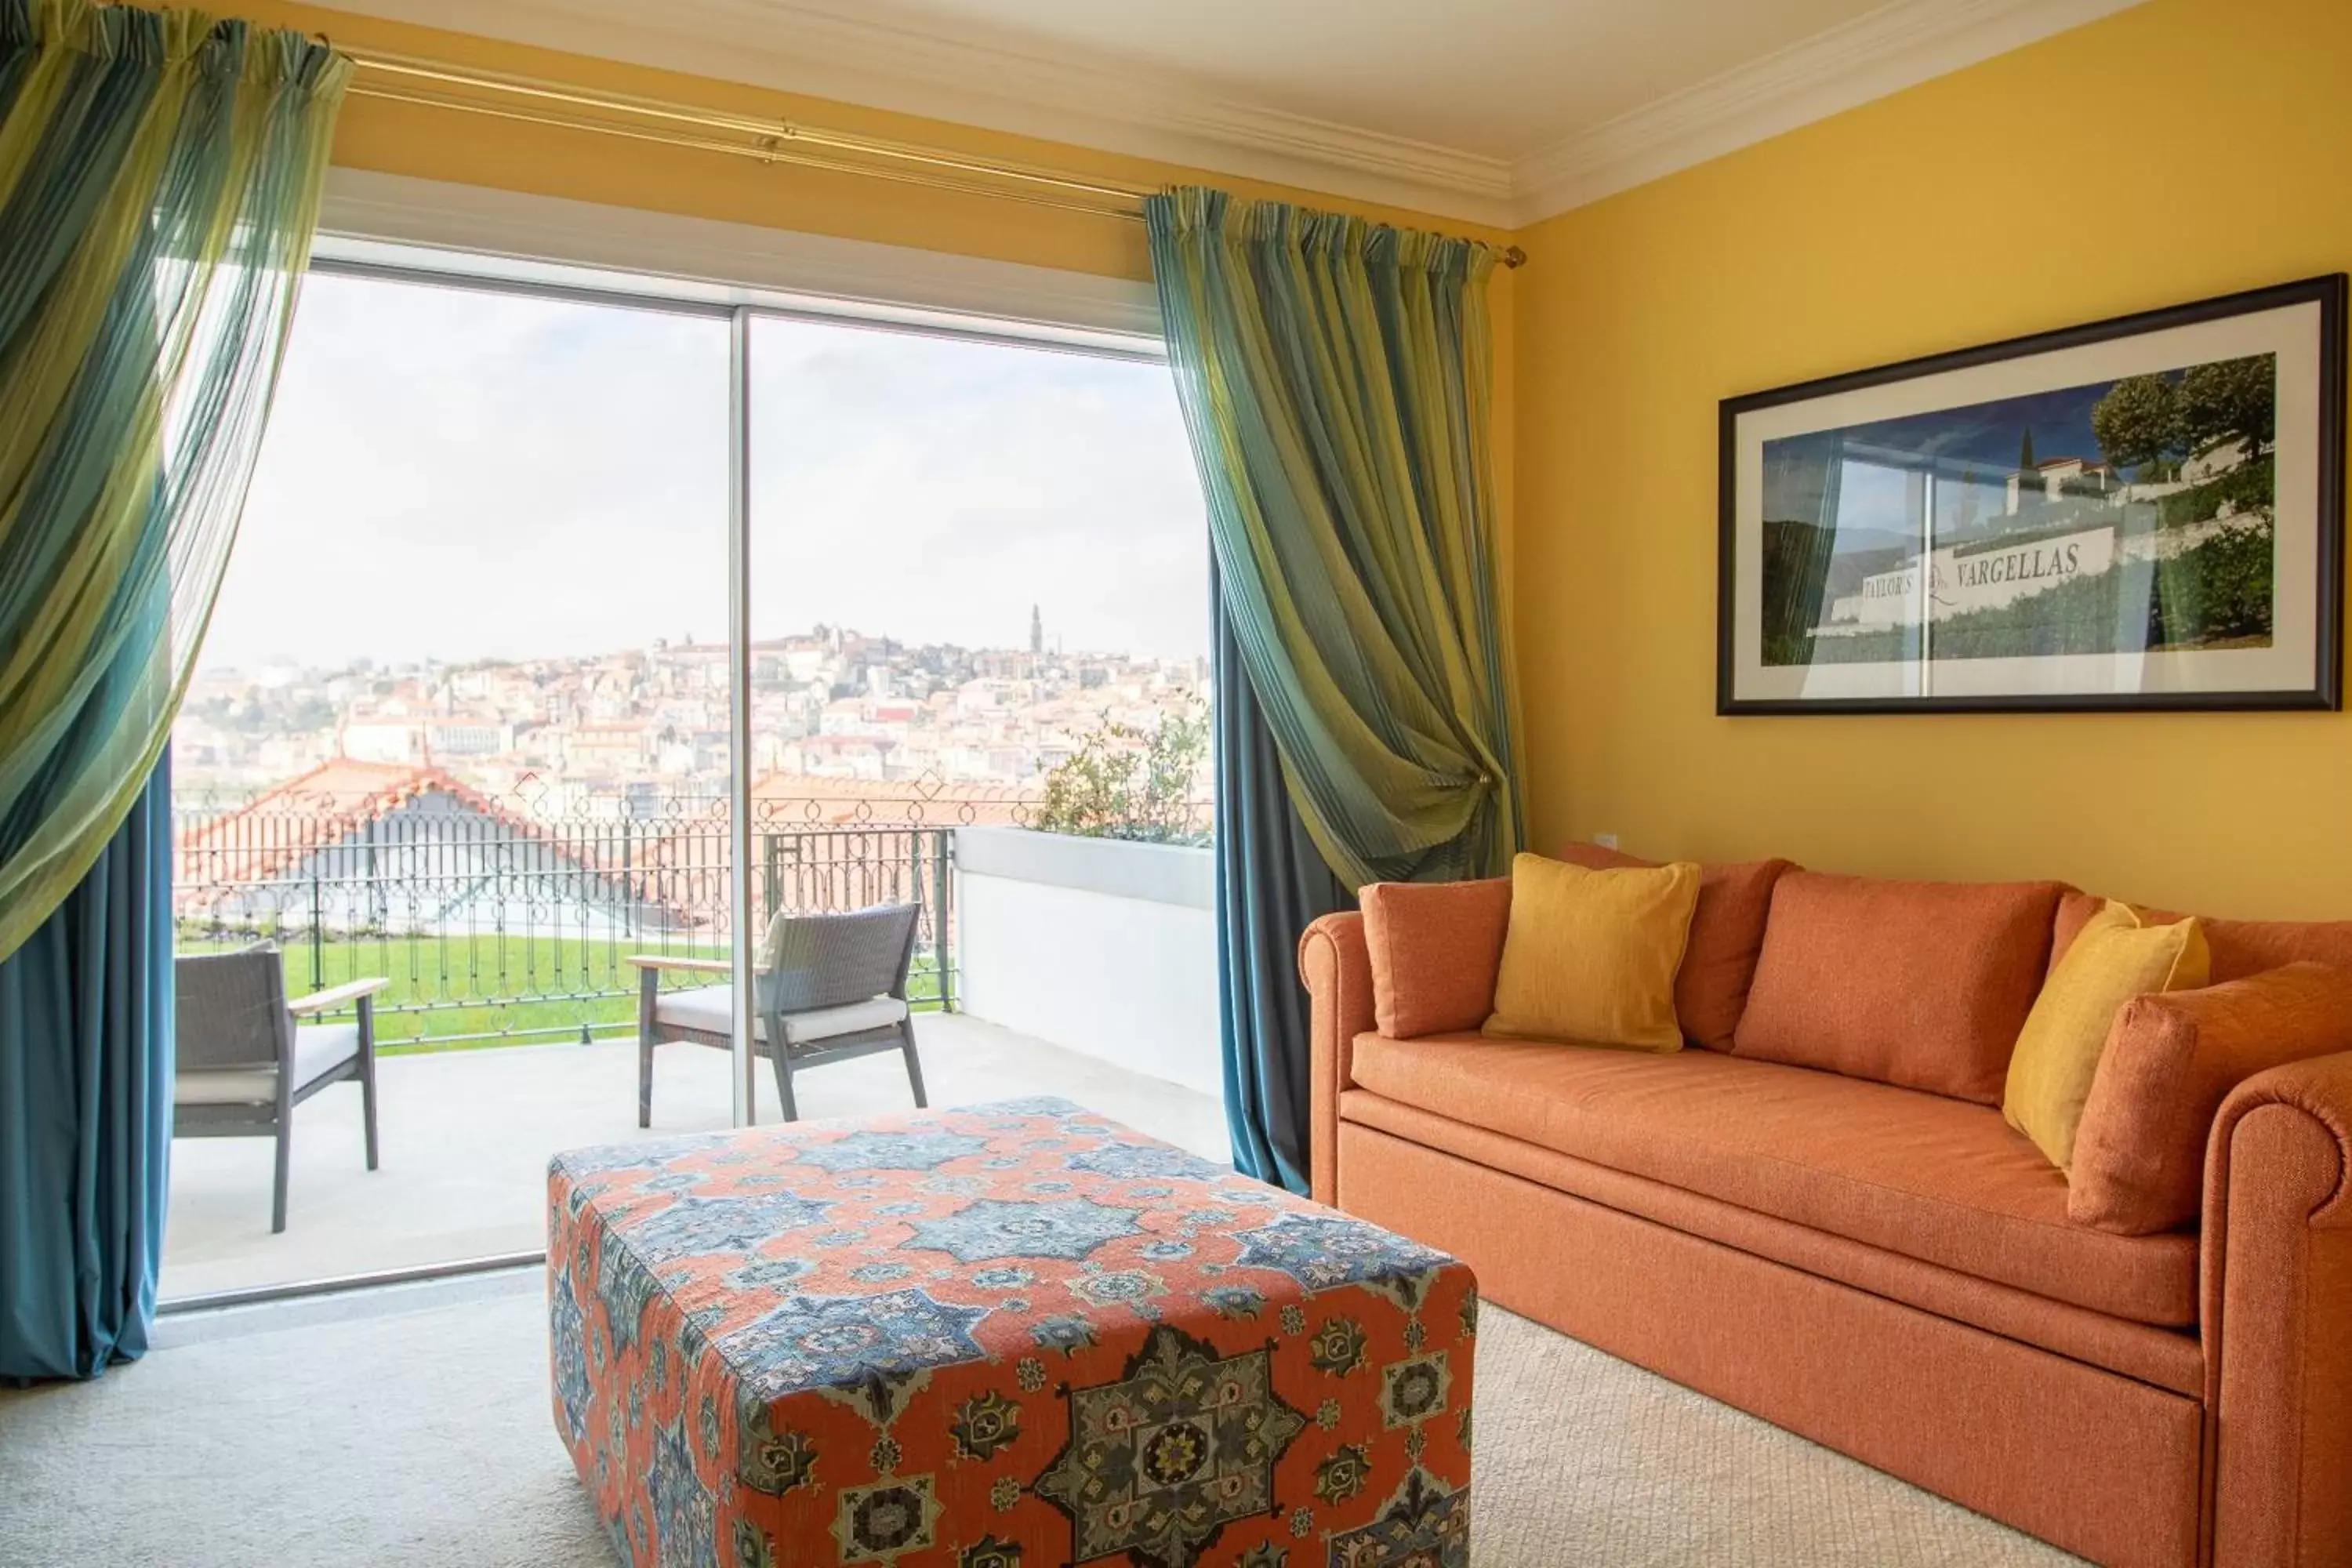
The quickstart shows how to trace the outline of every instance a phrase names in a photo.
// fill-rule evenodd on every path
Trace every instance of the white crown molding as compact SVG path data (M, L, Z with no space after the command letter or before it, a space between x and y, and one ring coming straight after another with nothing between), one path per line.
M618 0L332 0L340 8L373 16L929 118L1405 207L1500 228L1514 217L1507 161L1228 100L1181 81L1099 59L1045 56L971 36L952 36L786 0L671 0L657 9Z
M575 269L567 281L706 305L745 304L968 331L1158 358L1162 329L1154 289L1148 282L903 247L360 170L331 169L320 217L320 257L425 263L424 269L495 273L541 282L534 263ZM385 257L378 245L446 251L463 258L444 268L419 256ZM485 256L524 265L507 268L482 266Z
M2139 4L2143 0L1900 0L1513 161L1232 101L1191 82L1116 62L1014 47L997 37L916 27L847 6L850 0L670 0L656 8L636 0L331 0L345 11L965 124L1380 203L1496 227L1522 226Z
M1844 24L1626 113L1516 162L1512 169L1517 221L1524 226L1690 167L2142 3L2138 0L1895 0Z
M841 71L854 72L870 89L853 101L1068 142L1081 121L1093 130L1074 143L1179 163L1213 155L1223 168L1236 149L1287 160L1328 181L1336 168L1408 188L1433 187L1455 200L1506 201L1512 195L1508 162L1297 114L1229 101L1169 77L1097 58L1043 55L974 36L955 37L815 4L750 0L688 0L688 8L732 37L782 14L794 40L794 57L824 66L800 90L834 98ZM951 91L982 116L941 113L941 91ZM1007 122L1018 115L1034 130Z

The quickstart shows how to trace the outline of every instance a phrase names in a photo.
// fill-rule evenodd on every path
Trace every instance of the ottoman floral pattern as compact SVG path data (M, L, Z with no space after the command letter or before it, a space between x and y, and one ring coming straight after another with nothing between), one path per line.
M550 1314L556 1424L625 1563L635 1568L744 1568L879 1564L886 1568L1047 1568L1068 1563L1288 1568L1466 1568L1475 1288L1467 1268L1438 1253L1137 1134L1064 1101L1045 1100L844 1123L757 1129L561 1154L550 1166Z

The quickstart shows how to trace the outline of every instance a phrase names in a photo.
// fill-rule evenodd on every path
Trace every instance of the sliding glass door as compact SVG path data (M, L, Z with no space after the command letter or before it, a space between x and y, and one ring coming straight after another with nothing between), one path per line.
M175 739L179 951L189 957L268 946L304 1029L355 1026L350 995L313 1011L305 997L371 982L380 1168L366 1168L363 1096L336 1082L293 1109L287 1230L269 1232L275 1134L177 1141L163 1291L178 1299L528 1252L543 1245L543 1167L554 1151L778 1120L870 1114L932 1104L1057 1093L1213 1153L1224 1147L1215 1089L1213 929L1206 900L1208 560L1198 491L1171 387L1149 346L1108 353L635 292L610 279L421 274L422 258L322 270L309 282L242 533ZM912 921L877 982L778 977L779 956L828 920L880 907ZM1038 859L1024 829L1089 837L1085 853Z
M921 1074L934 1105L1055 1094L1220 1156L1227 1147L1214 1089L1213 927L1207 911L1145 896L1171 858L1206 879L1208 568L1201 499L1171 383L1158 359L769 314L751 323L751 814L756 859L756 922L901 902L919 909L908 994ZM904 1064L884 1053L812 1069L795 1089L803 1115L862 1115L904 1109L913 1090ZM1178 1033L1192 1047L1192 1088L1169 1081L1157 1041Z
M367 1170L359 1088L335 1083L293 1109L287 1231L269 1233L272 1137L177 1140L163 1290L183 1297L539 1246L543 1164L555 1148L635 1133L638 955L722 961L728 951L728 320L608 301L329 270L307 281L264 452L198 668L174 734L177 931L183 957L274 943L290 1003L357 979L383 982L371 999L378 1066L379 1169ZM725 1127L733 1118L723 1054L665 1067L665 1125ZM348 1006L299 1019L307 1028L354 1025ZM205 1083L206 1063L183 1057L183 1085Z

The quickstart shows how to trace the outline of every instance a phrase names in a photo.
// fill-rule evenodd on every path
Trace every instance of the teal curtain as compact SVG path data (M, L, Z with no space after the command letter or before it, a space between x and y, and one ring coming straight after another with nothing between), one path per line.
M1484 297L1495 254L1486 246L1190 187L1146 202L1154 270L1171 361L1206 495L1213 550L1242 663L1276 742L1293 804L1328 862L1347 883L1491 875L1506 867L1521 837L1508 668L1494 576L1490 331Z
M81 883L8 961L0 964L0 1037L37 1047L0 1051L0 1378L95 1377L111 1363L144 1352L161 1259L171 1131L172 927L170 795L166 758Z
M1303 1194L1309 1187L1309 1006L1292 960L1302 931L1318 917L1354 906L1354 896L1327 865L1286 795L1278 752L1242 668L1230 619L1219 605L1213 668L1218 946L1224 1104L1236 1169Z
M199 15L59 0L0 0L0 1376L90 1375L142 1348L159 1257L170 1112L171 943L168 788L161 760L234 537L314 229L334 120L351 63L300 36Z
M300 36L185 12L91 5L80 0L0 0L0 959L16 950L79 882L125 816L160 757L228 555L315 225L333 122L350 62Z
M1303 925L1374 879L1440 880L1502 873L1523 837L1508 659L1495 581L1490 335L1485 295L1496 254L1484 245L1186 187L1146 202L1156 283L1172 369L1207 500L1220 621L1218 766L1224 1057L1238 1166L1303 1191L1306 1167L1305 1002L1295 973L1295 945Z

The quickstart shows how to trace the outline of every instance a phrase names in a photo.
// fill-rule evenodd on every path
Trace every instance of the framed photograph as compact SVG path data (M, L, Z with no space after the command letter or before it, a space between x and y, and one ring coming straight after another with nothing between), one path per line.
M1718 713L2316 708L2340 707L2346 286L2339 274L1734 398L1721 404Z

